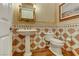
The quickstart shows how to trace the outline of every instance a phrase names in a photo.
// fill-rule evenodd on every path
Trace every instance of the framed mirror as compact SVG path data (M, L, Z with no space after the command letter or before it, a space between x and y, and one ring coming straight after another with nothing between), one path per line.
M23 21L31 22L35 22L35 17L36 19L35 14L35 9L33 4L31 3L22 3L20 7L20 20Z

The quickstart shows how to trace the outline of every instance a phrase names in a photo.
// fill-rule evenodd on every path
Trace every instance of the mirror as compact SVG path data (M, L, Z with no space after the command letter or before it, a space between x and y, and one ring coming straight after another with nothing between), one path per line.
M22 3L20 7L20 20L23 21L34 22L35 20L35 9L32 3Z

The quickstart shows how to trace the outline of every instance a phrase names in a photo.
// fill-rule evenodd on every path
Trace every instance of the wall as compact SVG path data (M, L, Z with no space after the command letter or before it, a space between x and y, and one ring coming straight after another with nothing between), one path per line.
M31 33L30 37L31 43L31 50L41 49L42 48L49 47L49 46L45 40L45 36L48 32L49 34L49 32L54 34L53 28L54 29L53 27L46 27L48 28L42 27L44 28L40 27L35 28L37 29L37 32L35 32Z
M43 48L46 47L47 45L46 45L46 42L44 41L45 33L46 33L46 31L48 32L49 31L51 30L52 33L52 28L48 30L48 28L46 28L45 27L43 28L41 27L41 29L40 29L40 26L43 26L44 25L44 26L49 26L55 24L55 4L43 4L41 3L41 4L40 3L37 4L37 3L35 3L36 11L35 12L36 13L36 22L34 24L31 24L31 26L36 26L37 25L37 27L39 26L39 28L35 28L38 29L38 31L37 32L35 32L30 35L30 39L31 39L31 50L34 50L39 48L40 49L40 48ZM20 22L20 21L18 21L19 20L19 4L12 4L13 5L13 11L14 11L14 20L13 20L13 23L15 26L16 24L19 25L19 26L17 26L18 27L20 26L20 27L23 27L23 26L21 26L21 24L24 24L25 27L25 24L27 25L27 23L26 22ZM21 49L19 49L19 45L18 44L20 44L21 42L19 42L16 45L12 45L13 46L13 54L12 55L24 55L24 48L23 48L23 51ZM20 40L19 37L18 37L19 33L17 33L15 34L13 33L13 35L15 35L15 36L13 36L13 41L12 41L14 43L15 41ZM21 50L21 52L16 49L18 49ZM30 26L30 23L28 25ZM22 33L20 35L23 35ZM24 39L22 39L23 41ZM49 11L51 11L49 12ZM39 31L39 30L41 30ZM35 35L35 37L34 36ZM15 37L15 36L17 36ZM17 35L16 34L17 34ZM17 38L18 37L18 38ZM17 47L18 46L18 47Z
M17 33L19 32L14 31L12 37L12 56L24 56L25 50L25 34L24 34L21 32Z
M52 22L55 22L55 4L53 3L49 3L51 4L47 3L46 4L44 3L39 3L35 4L36 6L36 21L41 21L50 22L48 21Z
M55 31L53 27L36 27L34 28L38 30L35 32L31 32L30 35L30 39L31 45L30 43L31 51L33 51L38 50L42 48L49 47L49 46L45 40L45 35L49 32L53 33L54 35L54 31ZM13 31L13 37L12 35L13 39L12 37L13 42L12 40L13 44L12 43L13 49L12 47L13 51L12 55L15 56L20 55L20 56L24 55L25 51L25 34L21 32L20 34L20 32L16 32L16 31L17 30Z
M68 37L71 40L65 44L65 49L66 49L66 51L69 51L70 47L74 47L70 51L72 50L73 53L74 53L75 55L79 55L79 47L78 46L79 45L79 40L78 39L79 39L78 34L79 34L79 31L78 31L79 30L79 27L78 26L76 26L79 23L79 18L75 18L75 19L70 19L71 20L63 21L63 22L61 22L59 21L59 5L62 3L60 3L56 5L57 6L56 9L57 9L57 13L56 13L57 17L56 17L56 22L57 22L58 27L60 25L60 27L57 28L60 28L61 27L62 30L62 33L59 32L59 30L57 29L57 33L60 33L58 36L61 37L63 39L67 40ZM62 33L66 33L64 35L65 38L64 39ZM66 25L67 27L64 27L62 25ZM76 25L73 24L76 24ZM71 37L73 37L71 38ZM70 45L68 46L68 45ZM71 46L69 47L69 46Z
M49 27L47 28L45 27L43 28L42 27L40 28L40 27L36 28L38 30L37 32L34 32L30 35L30 39L31 39L31 50L40 49L40 48L43 48L47 46L45 41L44 38L45 38L45 35L47 32L51 31L52 33L54 33L56 37L63 40L65 40L65 44L64 44L64 47L62 47L63 51L65 50L65 53L66 55L72 55L74 53L75 55L79 55L79 48L78 45L79 45L79 29L78 26L76 27L76 26L73 26L73 23L79 23L79 21L77 17L76 19L68 20L68 21L63 21L63 22L61 22L59 21L59 4L55 5L56 6L56 16L57 16L56 19L55 19L56 21L54 23L57 23L57 25L58 27L55 27L55 28L53 27L53 28L51 28ZM48 21L48 18L44 18L44 14L45 14L45 12L44 12L45 11L45 9L48 10L48 9L45 8L43 12L41 7L40 7L42 13L44 13L44 14L41 15L41 13L37 13L37 21L43 21L43 19L46 19L46 21ZM37 6L41 6L41 5L37 4ZM49 16L49 14L45 16L46 17L46 16ZM51 4L47 5L50 6ZM51 17L49 17L49 20ZM46 7L46 5L44 5ZM48 12L46 12L47 14ZM48 24L51 25L49 23ZM66 26L64 26L65 24ZM72 27L71 24L72 24ZM40 14L38 15L38 14ZM52 20L52 21L54 21ZM42 25L44 25L42 24ZM48 26L46 25L46 26ZM43 7L43 6L42 7ZM50 7L49 7L50 8ZM39 9L38 9L39 10ZM53 13L53 12L52 13ZM39 16L40 15L40 16ZM41 17L40 16L41 16ZM43 16L43 17L42 16ZM53 18L52 18L53 19ZM53 23L53 22L52 22ZM63 25L63 26L62 25ZM63 27L64 26L64 27Z
M54 4L50 3L52 4L45 3L47 4L43 3L45 4L41 3L35 3L35 6L36 10L35 8L36 18L36 22L34 23L48 23L48 22L52 24L55 24L55 4L53 3ZM25 24L27 23L25 22L21 22L17 20L20 20L19 15L19 5L21 4L15 4L17 3L13 4L14 14L14 24L22 24L20 23ZM50 12L49 13L49 11L50 11Z
M79 19L78 21L79 18L68 20L60 22L59 19L59 5L63 3L57 3L56 6L56 23L59 24L68 24L79 23ZM74 4L74 3L73 2L73 4Z

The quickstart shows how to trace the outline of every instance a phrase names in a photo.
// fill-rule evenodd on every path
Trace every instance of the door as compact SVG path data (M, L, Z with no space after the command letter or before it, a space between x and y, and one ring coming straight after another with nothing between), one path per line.
M11 31L9 30L12 25L12 9L11 4L5 3L6 4L2 3L4 4L0 3L0 56L3 55L1 56L6 56L11 55L12 49L12 36L11 38L12 34L11 36Z

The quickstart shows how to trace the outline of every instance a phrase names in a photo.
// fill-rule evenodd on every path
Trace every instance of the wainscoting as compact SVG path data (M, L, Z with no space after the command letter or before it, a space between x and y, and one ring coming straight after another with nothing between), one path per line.
M12 44L12 55L15 56L24 56L25 50L25 35L23 33L13 32L12 41L13 39Z
M46 33L50 32L53 33L56 38L60 39L65 41L64 46L62 48L62 52L64 56L74 56L72 55L78 56L79 54L79 27L77 27L73 24L68 24L70 25L58 26L54 27L56 26L53 27L46 27L48 28L44 27L36 27L37 31L36 32L32 32L30 35L30 40L31 44L30 45L32 53L32 57L33 56L37 55L35 56L39 55L43 56L44 55L54 55L48 50L49 49L44 47L48 46L49 47L49 45L47 45L46 40L45 42L45 37ZM13 38L13 42L17 42L17 39L19 41L17 45L17 43L15 44L13 44L13 54L14 52L15 51L23 53L22 55L24 55L25 49L25 48L20 49L19 47L22 46L22 47L25 46L24 39L25 41L25 34L21 33L14 32L17 33L12 35L14 35ZM45 52L41 54L41 51ZM20 38L21 35L23 38ZM23 45L20 45L21 44ZM47 53L49 54L46 54Z

